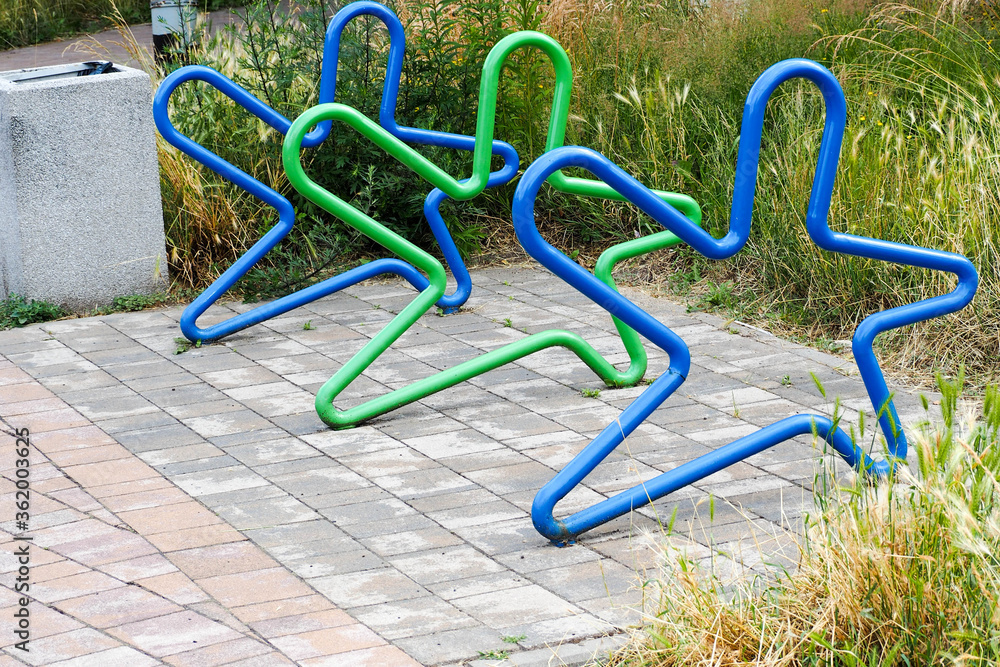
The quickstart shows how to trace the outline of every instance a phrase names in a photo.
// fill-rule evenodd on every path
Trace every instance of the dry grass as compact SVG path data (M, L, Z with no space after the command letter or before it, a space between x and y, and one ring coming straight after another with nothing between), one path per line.
M1000 659L1000 461L1000 396L995 388L988 391L981 415L961 420L957 415L957 385L943 385L942 417L938 428L925 427L912 438L917 457L916 470L902 469L891 484L826 487L816 492L817 515L811 519L797 570L774 572L768 583L745 577L730 585L683 558L668 558L657 581L660 598L643 631L609 663L617 667L750 667L946 665L979 666L996 665Z

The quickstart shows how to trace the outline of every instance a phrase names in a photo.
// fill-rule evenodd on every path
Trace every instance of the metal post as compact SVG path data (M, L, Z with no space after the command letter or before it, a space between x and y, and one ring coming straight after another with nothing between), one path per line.
M192 41L197 17L197 0L150 0L154 54L157 62L173 60L178 50L186 53Z

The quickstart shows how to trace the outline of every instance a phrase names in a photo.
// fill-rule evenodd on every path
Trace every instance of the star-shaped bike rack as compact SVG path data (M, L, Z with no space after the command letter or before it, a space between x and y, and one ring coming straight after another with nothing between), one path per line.
M514 227L522 245L536 260L669 354L670 367L564 468L536 494L532 508L533 524L541 534L561 544L600 524L656 500L746 458L799 435L815 434L826 440L846 462L861 473L879 478L889 475L897 461L905 460L907 445L892 399L872 346L879 333L957 311L970 303L979 279L973 264L963 255L831 231L827 220L846 120L846 101L838 81L826 68L809 60L797 59L777 63L758 77L747 98L741 129L729 231L721 240L711 237L598 152L579 147L559 148L543 155L528 168L518 185L513 204ZM827 416L802 414L785 418L563 519L554 518L555 505L587 477L626 437L682 384L690 369L690 353L678 335L624 297L611 290L541 238L534 221L534 205L541 184L553 171L573 165L591 172L706 257L723 260L736 254L749 238L765 107L774 89L792 77L811 80L823 94L826 110L826 120L807 213L807 231L815 243L826 251L954 273L958 283L952 292L870 315L861 322L852 338L852 350L887 445L887 458L875 462Z
M181 332L191 341L209 341L221 338L378 275L395 274L404 278L418 290L426 289L428 283L425 277L411 265L394 258L378 259L232 317L206 328L197 326L198 318L286 236L295 224L295 211L291 203L276 191L176 130L169 117L169 99L178 86L190 81L199 81L211 85L278 132L286 134L291 125L290 121L221 73L205 66L186 66L172 73L161 83L154 98L154 120L160 133L168 143L276 210L278 222L186 308L180 320ZM405 48L405 34L399 18L385 5L364 0L347 5L332 18L326 33L318 99L321 103L334 102L341 37L348 23L360 15L374 16L383 22L389 31L390 45L379 118L381 126L393 135L406 142L470 151L475 147L475 137L402 126L396 122L395 116ZM455 293L442 297L437 304L449 312L456 310L469 298L472 280L458 250L438 210L445 197L428 198L425 211L438 244L458 283ZM499 141L491 141L492 154L501 156L505 163L500 170L488 174L485 187L494 187L509 182L517 173L520 159L511 144ZM331 122L323 122L306 136L302 144L314 148L330 135Z
M557 544L565 544L586 531L793 437L812 434L822 438L851 466L866 475L884 478L906 454L906 443L891 396L872 348L876 334L959 310L973 299L978 279L974 266L965 256L831 231L827 219L846 118L846 105L840 84L827 69L812 61L797 59L776 64L765 72L751 88L744 111L729 232L717 240L669 203L598 153L583 147L553 147L528 167L517 188L513 204L514 227L524 249L549 270L609 312L619 329L636 338L640 334L669 354L670 366L536 495L531 511L537 531ZM597 192L613 191L617 198L630 201L700 253L712 259L730 258L744 246L749 236L765 106L775 88L791 78L805 78L819 87L826 105L826 121L807 214L807 231L814 242L824 250L954 273L959 280L953 292L867 316L852 339L855 358L887 443L887 458L873 461L829 416L804 414L788 417L560 520L554 517L555 505L580 483L683 383L690 369L690 354L685 343L670 329L616 291L612 282L591 274L541 238L534 221L534 204L542 182L551 182L563 167L579 167L601 180L578 179ZM349 409L337 411L332 401L440 296L444 288L444 269L437 261L328 192L306 175L299 161L301 146L309 127L328 118L349 123L454 198L465 196L462 184L439 172L398 140L364 125L356 111L335 103L312 108L296 120L286 137L282 158L291 183L305 196L429 274L430 285L319 390L316 410L333 427L347 427L429 395L538 350L557 345L572 350L608 384L616 385L624 377L576 333L556 330L536 334ZM477 139L489 141L493 127L478 128ZM533 33L525 43L537 46L549 38ZM624 243L615 251L629 257ZM605 268L614 262L601 258Z
M348 427L419 399L537 351L561 345L577 354L607 385L628 387L640 381L646 369L646 354L637 335L620 321L614 320L630 358L630 366L625 372L619 371L577 333L558 330L537 333L432 376L343 411L334 406L332 401L383 353L443 295L446 274L440 262L313 181L304 170L299 157L311 127L334 120L348 124L453 199L466 199L481 191L489 165L489 154L481 149L493 140L499 77L503 62L518 48L538 48L554 63L555 85L546 147L549 151L563 144L572 84L572 72L566 51L552 38L534 31L523 31L505 37L492 48L485 61L481 81L472 177L457 181L414 150L352 108L338 103L317 105L303 113L288 130L283 147L283 164L290 182L302 195L428 275L430 283L320 389L316 399L317 411L324 422L336 428ZM679 238L667 230L609 248L598 261L598 274L608 285L614 285L610 275L615 262L679 243ZM559 191L595 197L621 199L621 195L602 182L580 178L570 178L555 170L546 177ZM700 222L700 210L691 198L669 192L649 192L686 212L695 226Z

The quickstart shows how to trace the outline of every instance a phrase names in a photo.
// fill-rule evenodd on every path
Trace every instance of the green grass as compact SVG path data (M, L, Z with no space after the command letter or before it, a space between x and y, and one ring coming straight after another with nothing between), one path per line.
M858 2L802 3L785 0L757 0L735 13L724 2L684 15L666 9L644 13L625 3L591 13L569 42L576 72L589 73L579 79L570 141L597 148L649 185L688 192L703 205L706 226L716 237L726 233L733 189L735 153L745 95L760 72L782 58L807 56L830 66L843 84L848 101L848 122L830 216L832 229L968 255L980 271L981 283L975 303L956 315L879 336L880 355L891 366L927 378L937 369L954 375L962 364L979 387L1000 372L1000 342L991 323L1000 318L1000 235L998 223L1000 120L992 99L1000 76L1000 60L991 45L997 30L996 10L974 2L966 13L951 10L951 4L916 0L905 5ZM805 234L805 215L823 123L822 100L812 84L791 82L778 89L767 111L750 242L735 258L711 263L682 247L663 254L677 276L668 280L677 293L694 292L694 309L720 310L788 333L837 340L849 338L863 315L951 291L953 276L821 252ZM574 212L580 223L616 241L647 231L651 223L629 206L616 204L591 212L582 204Z
M924 425L909 435L917 463L913 473L903 468L891 483L834 485L827 476L813 485L817 511L807 518L807 530L801 543L798 567L790 570L771 565L764 577L748 574L726 582L715 572L682 557L666 557L662 572L646 585L656 603L644 631L607 663L616 667L677 667L690 665L820 667L986 666L1000 664L1000 480L1000 391L989 387L980 414L965 418L958 409L959 385L938 379L943 398L937 426Z

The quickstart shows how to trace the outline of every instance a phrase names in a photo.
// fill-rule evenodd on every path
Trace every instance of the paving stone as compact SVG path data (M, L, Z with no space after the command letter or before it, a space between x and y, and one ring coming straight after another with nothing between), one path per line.
M480 627L480 623L445 601L435 598L416 598L416 599L397 601L352 610L352 615L390 641L415 636L430 635L463 628Z
M470 489L474 486L473 482L445 468L434 468L430 469L392 475L386 475L375 478L371 481L403 500L410 500L427 496Z
M435 584L430 584L426 587L437 596L445 600L454 600L459 598L519 588L532 583L522 575L506 570L500 572L459 579L450 580Z
M528 516L524 516L516 519L493 522L484 526L475 525L453 528L454 532L471 544L489 555L496 555L526 548L526 545L544 544L549 542L536 533Z
M213 444L224 449L236 445L247 444L289 437L287 432L277 427L274 426L257 430L210 437L208 440Z
M501 444L491 438L471 429L461 429L433 435L411 438L404 438L403 442L431 459L440 459L446 457L477 453L500 448Z
M116 433L115 439L134 453L161 450L172 447L184 446L203 443L205 439L187 427L171 419L169 424L155 427Z
M345 538L345 534L326 519L317 518L311 521L286 525L276 526L246 531L246 535L255 542L265 548L287 545L294 549L298 545L317 540L337 541Z
M54 606L64 613L68 614L97 628L105 629L131 622L157 617L182 611L180 607L154 594L133 585L101 591L85 596L56 602Z
M386 557L448 547L463 544L462 540L450 532L438 526L434 526L429 528L398 532L387 535L377 535L359 540L377 554Z
M65 375L48 377L45 384L48 389L61 396L66 396L73 393L109 387L120 386L120 382L117 378L102 370L93 370L88 372L72 373Z
M201 417L193 417L182 420L184 424L204 438L212 438L257 430L263 430L274 427L271 423L249 410L238 410Z
M456 456L443 457L438 459L439 463L460 474L491 469L530 463L529 458L506 447L500 447L486 451Z
M504 570L503 566L470 547L464 546L450 548L444 547L390 558L389 563L418 583L426 586L452 580L500 572Z
M355 621L351 616L340 610L326 610L276 618L271 618L251 623L251 627L263 637L270 638L296 634L351 624Z
M287 494L276 497L270 497L259 500L216 506L215 511L231 525L238 530L248 530L278 525L309 521L317 519L317 512Z
M238 573L221 575L195 580L203 589L219 602L228 608L270 601L299 597L310 593L311 589L280 566Z
M124 384L134 391L140 393L144 393L162 389L178 388L188 385L197 384L201 384L201 380L195 376L184 372L178 367L176 373L151 377L142 377L124 381Z
M289 437L241 445L235 445L226 448L225 452L245 465L252 467L269 464L314 457L320 454L316 449L296 438Z
M316 578L382 568L386 567L386 562L373 553L365 549L353 549L325 555L312 555L303 559L284 559L282 564L296 575L307 580Z
M138 453L139 457L145 462L150 465L161 468L161 472L164 472L163 468L175 464L193 462L201 462L218 457L224 457L219 461L208 464L224 466L226 462L225 457L226 452L210 444L203 442L198 444L194 444ZM204 469L200 463L198 469Z
M419 418L411 419L386 420L378 425L379 430L386 435L399 440L403 438L413 438L440 434L467 428L461 422L442 415L424 415Z
M304 503L317 510L390 498L391 494L376 486L372 485L358 489L354 489L303 498Z
M202 646L220 643L239 638L239 634L221 624L189 611L182 611L177 613L125 625L109 630L110 634L123 641L130 643L151 655L159 658L189 650L195 644Z
M533 461L497 468L468 472L466 476L492 492L501 495L528 489L538 490L554 476L554 471L549 467Z
M200 378L217 389L225 390L268 383L281 382L283 378L279 375L259 366L248 366L227 370L204 372L199 372Z
M178 425L177 420L165 412L153 412L146 414L101 420L97 424L104 432L115 437L122 433L140 430L155 429L159 427L170 427Z
M272 649L268 645L250 638L245 637L230 641L188 651L167 657L164 662L180 667L195 666L213 667L217 665L228 665L269 654Z
M85 667L89 665L99 665L103 667L146 667L161 664L155 659L127 646L118 646L118 647L92 653L56 663L52 663L53 667Z
M289 433L299 436L307 435L323 431L328 428L319 418L311 405L309 411L290 415L279 415L271 418L272 422Z
M501 553L494 556L496 560L511 570L521 575L526 575L541 571L556 568L569 568L583 564L595 562L600 560L600 556L592 550L579 544L572 545L565 547L557 547L547 541L530 543L523 539L518 550Z
M148 389L142 392L145 398L162 408L168 408L223 401L227 398L226 394L205 383L199 382L176 386L159 387L154 389Z
M311 585L337 605L346 608L357 606L365 606L426 596L431 595L427 590L395 569L387 567L379 569L318 578L310 581Z
M408 447L399 447L394 449L382 450L378 452L338 457L338 460L355 472L368 478L394 473L405 473L439 466L436 461L421 452L416 452Z
M366 479L348 468L329 459L322 457L307 468L275 475L274 465L259 470L273 483L298 498L321 495L333 492L365 488L371 484ZM299 463L312 462L311 458L290 463ZM288 470L290 466L282 464L284 470Z
M480 625L468 628L464 628L415 637L399 639L395 643L422 664L440 664L461 659L467 659L477 655L478 650L486 650L490 647L494 647L500 643L500 636L496 630Z
M338 525L342 527L360 523L377 523L398 521L404 516L418 514L412 507L395 498L388 498L355 504L338 506L321 510L320 513Z
M91 628L83 628L31 641L29 652L17 651L8 647L7 651L31 665L42 665L51 664L83 655L90 655L119 646L119 642Z
M627 591L640 584L634 571L611 559L595 559L560 567L539 570L526 575L529 579L549 590L558 590L561 597L572 602L580 602L604 594L617 599Z
M354 429L339 431L330 430L302 436L302 440L330 456L337 458L350 455L375 452L398 448L403 444L398 440L370 426L361 426Z
M313 540L296 543L265 544L258 542L270 555L289 567L296 563L303 563L326 556L350 552L361 554L366 553L360 543L346 533L330 525L335 532L334 536L321 540ZM247 530L247 534L253 536L258 531L266 534L269 528ZM300 523L289 526L303 525Z
M562 645L574 643L586 638L601 637L607 634L622 631L607 622L587 612L563 617L522 624L500 629L503 636L512 637L526 636L517 644L528 649Z
M244 466L236 465L189 473L172 475L172 481L189 494L195 497L270 485L267 480Z
M123 382L167 376L174 376L179 369L177 365L171 360L159 358L140 362L104 367L106 372Z
M581 612L579 608L539 586L533 584L496 593L486 593L458 598L451 601L456 607L483 622L490 627L503 628L557 618Z
M391 521L377 522L362 522L350 524L343 526L344 531L356 539L359 540L380 535L386 535L401 532L405 532L434 527L436 523L430 518L421 514L407 514Z

